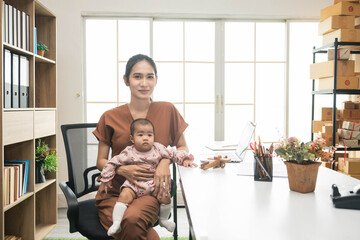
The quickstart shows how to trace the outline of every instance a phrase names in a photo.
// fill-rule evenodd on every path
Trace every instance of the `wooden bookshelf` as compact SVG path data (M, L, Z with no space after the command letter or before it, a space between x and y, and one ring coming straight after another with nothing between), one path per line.
M0 130L1 136L0 141L1 147L0 182L0 224L0 239L4 239L6 235L20 236L24 240L41 240L57 225L57 186L56 173L52 172L46 175L47 182L38 184L35 183L35 147L39 139L46 142L50 148L57 148L56 136L57 96L56 43L56 16L40 2L36 0L5 0L4 2L29 15L29 45L28 50L5 41L4 42L3 24L0 24L1 45L2 53L0 59L0 75L3 79L3 67L4 57L3 53L5 49L9 50L13 53L26 57L29 61L29 108L5 108L3 101L4 87L1 83L0 114ZM30 161L27 192L12 203L5 206L4 193L5 189L4 168L5 160L18 160L25 159ZM48 46L49 50L43 58L35 53L34 26L37 30L37 40ZM4 9L2 4L0 5L1 21L3 21Z

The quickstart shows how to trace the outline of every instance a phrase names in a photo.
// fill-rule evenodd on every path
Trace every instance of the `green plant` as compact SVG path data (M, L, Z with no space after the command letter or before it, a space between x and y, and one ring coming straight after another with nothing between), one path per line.
M37 49L39 50L43 50L48 51L48 47L43 43L40 41L37 43Z
M306 143L302 142L295 137L290 137L287 139L282 139L279 144L275 145L275 152L286 161L295 161L299 164L305 164L309 161L316 161L321 158L322 161L328 161L332 160L332 158L336 149L335 147L331 147L326 150L326 142L323 138L317 137L314 142L310 141ZM309 160L305 162L304 160Z
M41 172L43 173L46 171L57 171L57 166L58 168L57 162L58 158L56 154L55 150L50 149L46 143L40 139L39 138L35 151L35 158L36 162L41 164Z

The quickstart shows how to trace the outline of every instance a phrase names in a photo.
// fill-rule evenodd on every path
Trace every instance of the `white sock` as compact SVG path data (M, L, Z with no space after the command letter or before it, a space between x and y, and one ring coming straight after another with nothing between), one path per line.
M112 225L107 232L108 236L111 236L115 234L120 232L121 230L120 226L124 213L125 212L127 208L127 204L120 202L116 202L115 206L114 206L112 218L113 218L113 223Z
M159 220L159 224L161 227L165 227L169 232L173 232L175 228L175 223L171 221L168 219L171 211L171 204L162 204L160 205Z

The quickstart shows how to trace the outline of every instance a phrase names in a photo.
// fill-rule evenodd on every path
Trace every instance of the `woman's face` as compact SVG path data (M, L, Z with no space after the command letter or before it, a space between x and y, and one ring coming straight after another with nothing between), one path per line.
M144 60L135 64L133 67L129 77L129 83L127 84L126 78L124 75L124 80L125 82L130 88L132 98L143 99L150 99L157 81L153 67L145 60Z

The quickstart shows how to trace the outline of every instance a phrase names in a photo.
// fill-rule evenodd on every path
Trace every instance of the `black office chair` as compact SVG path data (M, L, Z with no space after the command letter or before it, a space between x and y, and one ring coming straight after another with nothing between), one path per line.
M82 123L78 124L70 124L62 125L61 127L66 153L68 169L68 181L59 183L60 186L66 198L68 206L67 215L70 226L70 233L78 232L87 238L93 240L114 239L108 236L106 231L99 221L98 210L95 205L95 199L93 198L80 201L79 198L91 192L97 191L100 185L96 180L100 173L96 166L96 162L98 146L98 141L92 133L97 124L95 123ZM171 195L174 200L174 221L177 225L176 190L176 174L172 180ZM174 230L174 239L177 240L177 229ZM174 174L175 172L175 164L173 164ZM154 226L158 224L157 222Z

